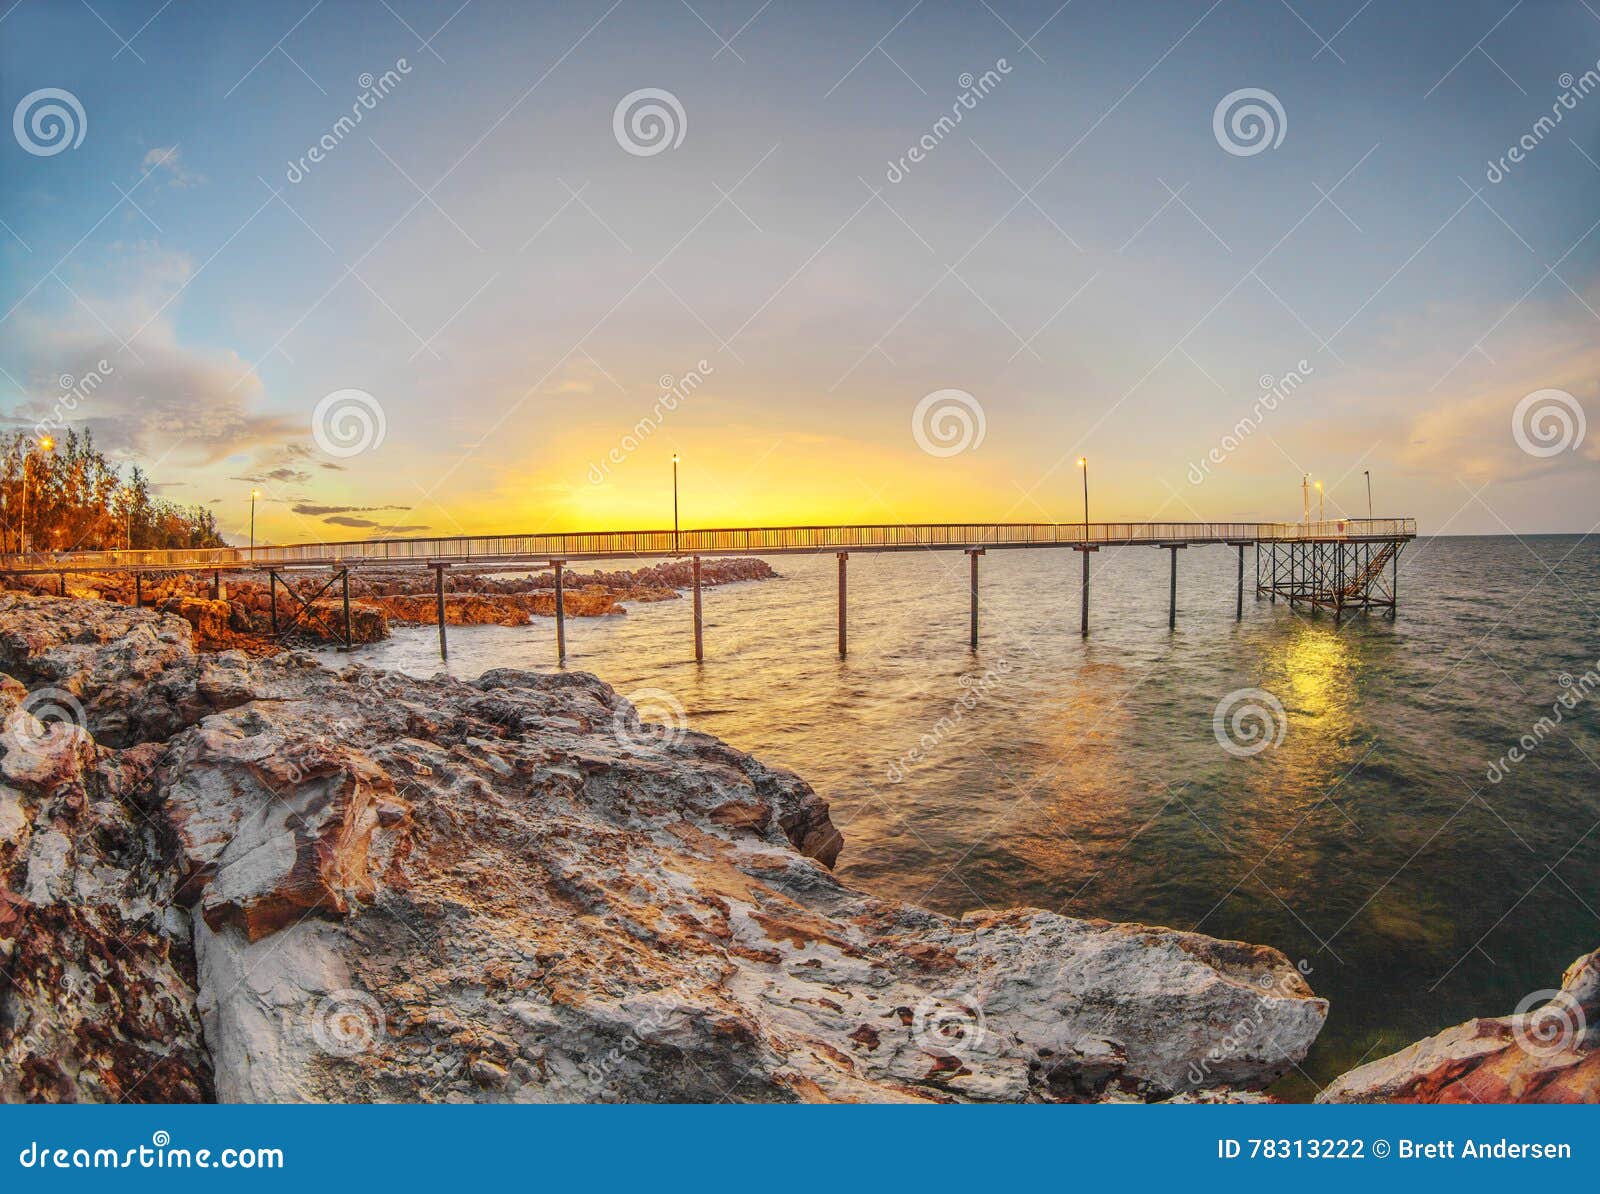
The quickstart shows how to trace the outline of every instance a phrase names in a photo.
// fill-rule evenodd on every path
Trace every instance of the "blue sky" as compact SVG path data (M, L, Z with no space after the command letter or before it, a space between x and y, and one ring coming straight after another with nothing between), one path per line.
M702 526L767 521L1073 520L1081 511L1075 459L1091 457L1097 517L1296 518L1302 472L1324 480L1334 510L1364 513L1363 470L1372 471L1380 512L1418 514L1426 531L1589 530L1600 501L1600 429L1547 456L1523 450L1512 417L1526 394L1554 389L1568 418L1597 416L1600 94L1581 96L1497 182L1488 170L1600 61L1600 7L1591 3L1220 0L916 3L427 3L375 0L210 5L19 0L0 18L0 100L9 114L41 88L70 91L85 113L82 144L41 156L14 135L0 141L0 410L26 428L104 359L108 378L70 413L117 454L144 462L177 500L214 503L230 533L242 531L251 487L261 488L263 537L298 539L403 527L448 533L661 524L670 513L670 454L682 453L686 520ZM653 154L630 153L613 130L618 103L643 87L671 93L683 115L681 141ZM1269 92L1283 114L1281 142L1252 154L1229 152L1213 129L1218 102L1241 88ZM325 395L359 389L382 411L383 441L351 455L328 453L312 427ZM961 390L982 413L983 439L948 455L923 451L911 423L920 399ZM385 71L395 81L316 163L293 169ZM678 380L705 362L703 385L658 419L663 378ZM1261 381L1303 373L1294 394L1258 418ZM935 124L986 70L996 82L942 133ZM1195 484L1193 465L1231 434L1237 439ZM926 135L934 146L906 169L889 169Z

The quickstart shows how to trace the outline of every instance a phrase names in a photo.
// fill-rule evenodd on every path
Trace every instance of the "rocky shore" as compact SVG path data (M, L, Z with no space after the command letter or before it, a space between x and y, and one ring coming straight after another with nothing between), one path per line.
M1600 954L1598 950L1575 961L1562 976L1560 988L1537 993L1524 1001L1528 1008L1504 1017L1474 1019L1340 1076L1322 1092L1319 1102L1522 1103L1600 1103Z
M1304 1057L1328 1011L1287 958L1272 948L1023 908L950 918L850 888L829 869L844 844L823 802L804 781L678 724L642 724L634 705L659 705L648 691L624 697L589 675L493 671L472 682L322 667L305 655L199 651L187 619L105 602L0 594L0 1101L1248 1101ZM1600 1102L1600 950L1506 1018L1473 1020L1339 1077L1320 1096L1325 1102Z
M196 646L204 650L238 649L261 654L280 649L272 633L272 597L269 584L254 573L149 572L141 581L125 573L48 575L0 578L0 583L16 591L145 606L183 618L194 629ZM351 570L351 638L358 645L388 638L390 625L437 625L438 613L433 573L426 568ZM445 620L448 625L526 625L532 616L555 616L554 574L504 575L447 572L445 576ZM694 583L691 562L671 561L634 570L565 573L562 606L567 617L615 616L627 612L624 603L675 600ZM294 639L308 643L342 643L343 625L342 593L337 588L324 591L325 573L314 577L280 577L277 599L280 627L295 619ZM702 587L777 577L770 565L759 559L731 558L702 561ZM311 606L302 611L296 596Z
M187 620L105 602L0 594L0 1098L14 1101L369 1100L1054 1101L1248 1098L1305 1055L1327 1010L1277 950L1188 933L1021 909L951 918L849 888L828 869L843 845L825 804L804 781L680 725L641 724L631 701L589 675L493 671L471 683L320 666L301 654L198 653Z

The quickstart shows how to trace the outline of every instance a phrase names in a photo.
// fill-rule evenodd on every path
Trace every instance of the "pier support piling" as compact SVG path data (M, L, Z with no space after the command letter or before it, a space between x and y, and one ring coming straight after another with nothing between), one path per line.
M341 570L342 592L342 607L344 643L344 650L348 652L353 648L353 639L351 619L349 580L349 571L347 567Z
M1086 545L1076 548L1082 555L1080 599L1080 636L1087 639L1089 633L1090 553L1099 549Z
M552 560L551 565L554 577L554 610L558 664L564 664L566 655L565 646L564 617L564 560Z
M437 564L433 566L435 574L436 615L438 629L440 660L448 660L448 654L444 592L444 574L446 565Z
M970 617L969 644L971 649L976 650L978 646L979 572L979 557L986 553L983 548L967 550L970 560Z
M838 654L843 659L847 653L847 622L846 618L847 600L847 552L837 552L838 570Z
M702 593L701 566L701 558L697 555L692 558L694 655L697 663L703 662Z
M1242 621L1243 597L1243 581L1245 544L1241 542L1238 546L1237 575L1236 602L1236 621Z
M1170 555L1169 604L1169 630L1174 630L1176 623L1177 566L1177 551L1186 546L1181 544L1164 544Z

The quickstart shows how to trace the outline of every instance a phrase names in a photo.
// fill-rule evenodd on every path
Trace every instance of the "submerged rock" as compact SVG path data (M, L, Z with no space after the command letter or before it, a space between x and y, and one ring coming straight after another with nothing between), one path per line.
M1280 952L1181 932L1024 910L948 917L849 888L828 869L843 844L824 803L803 780L689 729L670 695L647 690L628 700L589 675L493 671L470 683L349 668L336 674L301 656L195 655L186 622L124 606L0 595L0 666L24 682L5 689L24 733L0 743L0 1096L13 1099L560 1101L893 1101L1151 1099L1266 1085L1305 1054L1327 1011ZM70 695L68 724L40 731L22 720L45 687ZM52 1003L57 967L92 976L94 996L63 1012ZM639 709L666 711L665 725L640 721Z
M1341 1075L1322 1092L1319 1102L1498 1103L1600 1103L1600 954L1598 950L1575 961L1564 973L1560 989L1538 992L1524 1002L1533 1006L1506 1017L1474 1019Z

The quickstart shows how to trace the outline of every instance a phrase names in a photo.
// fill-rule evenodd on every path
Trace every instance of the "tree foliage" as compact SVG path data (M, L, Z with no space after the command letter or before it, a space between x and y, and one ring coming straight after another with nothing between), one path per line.
M7 553L22 550L24 532L32 550L103 550L123 548L193 548L225 546L211 511L202 506L183 506L153 497L148 476L134 465L126 478L94 445L90 431L68 430L47 449L31 434L19 432L0 438L0 545Z

